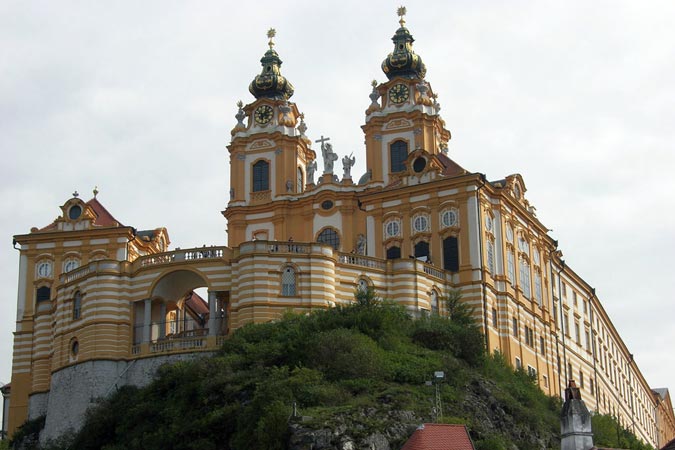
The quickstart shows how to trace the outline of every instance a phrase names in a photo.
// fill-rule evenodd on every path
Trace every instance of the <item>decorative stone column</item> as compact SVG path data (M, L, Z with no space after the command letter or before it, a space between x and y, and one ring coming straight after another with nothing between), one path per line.
M144 308L143 337L142 342L146 343L150 342L151 334L151 321L152 303L152 299L144 299Z
M217 321L216 320L217 292L213 291L209 291L208 294L209 316L208 327L208 336L216 336L216 325Z
M158 338L163 340L166 336L166 304L163 300L160 306L160 318Z

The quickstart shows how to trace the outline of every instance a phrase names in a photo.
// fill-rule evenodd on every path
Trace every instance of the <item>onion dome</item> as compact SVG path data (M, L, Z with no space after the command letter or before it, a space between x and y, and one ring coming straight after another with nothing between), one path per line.
M277 53L273 48L274 46L273 38L276 33L274 29L270 29L267 34L269 41L269 49L260 60L262 64L262 72L256 76L249 86L249 90L256 99L265 98L283 100L287 100L294 94L294 89L291 83L281 75L280 68L282 62Z
M405 26L405 21L403 17L406 13L406 7L400 7L397 12L400 17L400 27L392 38L394 45L394 51L388 55L382 64L382 69L388 78L403 77L413 79L423 79L426 73L426 69L421 57L414 53L412 46L414 40L408 29Z

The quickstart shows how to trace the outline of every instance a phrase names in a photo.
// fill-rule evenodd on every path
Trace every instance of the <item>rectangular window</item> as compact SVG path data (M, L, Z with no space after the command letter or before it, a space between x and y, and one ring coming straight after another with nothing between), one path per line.
M450 236L443 240L443 259L444 269L453 272L459 272L459 261L458 242L458 238L454 236Z
M508 249L507 256L507 273L509 281L513 284L515 283L515 270L514 255L512 251Z
M584 314L587 315L588 313L588 302L585 300L583 300L583 306Z
M542 305L542 288L541 275L537 272L535 272L534 280L535 288L535 299L538 303L541 308Z
M269 163L263 160L260 160L253 165L253 187L253 192L257 192L269 190Z
M568 379L571 380L573 379L573 373L572 364L570 363L568 363Z
M584 387L584 380L583 373L580 369L579 376L579 385L580 389L583 389Z
M577 306L578 302L576 290L572 292L573 301L573 305L576 306Z
M543 378L543 384L545 388L548 388L548 378L545 374L542 378Z
M494 244L491 240L487 240L487 250L486 248L487 255L487 260L488 270L490 274L494 276L495 275L494 256Z
M563 331L569 338L569 319L567 313L563 314Z
M533 331L530 327L526 326L524 327L525 335L525 344L531 347L534 346L534 333Z
M585 330L585 344L587 352L591 352L591 345L590 334L588 330Z
M497 318L497 310L494 308L492 308L492 319L493 327L496 328L498 327Z
M514 336L517 337L519 336L518 324L518 320L514 317L512 319L512 331Z
M566 285L563 281L561 285L562 296L566 298L567 296L567 292Z
M527 369L528 371L528 375L532 377L536 377L537 373L536 369L533 367L529 365L528 365Z
M522 369L522 364L520 358L516 357L515 360L516 369Z
M540 336L540 352L542 356L546 356L546 349L545 340L543 336Z
M557 306L555 301L554 299L553 306L553 319L555 324L557 325L558 321L558 319L557 312L558 314Z
M589 379L589 386L590 392L593 396L595 394L594 383L593 378Z
M581 338L579 322L577 321L575 321L575 337L576 343L580 345L581 343Z
M520 286L522 290L524 297L529 299L531 296L530 275L530 271L529 266L524 260L520 260Z

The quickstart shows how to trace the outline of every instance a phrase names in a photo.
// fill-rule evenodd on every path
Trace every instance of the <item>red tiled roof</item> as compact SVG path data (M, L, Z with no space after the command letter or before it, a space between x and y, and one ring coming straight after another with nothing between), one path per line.
M467 171L443 153L439 153L436 157L440 160L444 167L443 174L445 176L454 176L461 175L467 173Z
M94 212L97 216L93 224L95 226L105 227L118 226L123 226L120 222L116 220L98 200L95 197L86 202L86 204L91 207Z
M93 223L93 226L98 227L123 227L123 225L113 217L103 205L94 197L85 203L95 212L96 217ZM47 231L57 229L57 220L48 225L38 230L40 231Z
M401 450L475 450L465 425L439 424L424 424L418 428L404 445Z
M209 308L208 303L197 294L195 292L191 292L191 296L189 293L189 297L186 301L187 306L193 311L198 314L209 314Z

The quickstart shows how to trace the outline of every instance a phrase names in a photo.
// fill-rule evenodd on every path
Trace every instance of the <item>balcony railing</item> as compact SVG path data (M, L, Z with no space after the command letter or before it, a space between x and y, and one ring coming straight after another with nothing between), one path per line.
M370 268L382 270L386 270L386 261L361 255L340 253L339 256L339 262L343 264L347 264Z
M168 263L223 258L226 254L227 247L213 247L205 247L189 249L182 249L164 253L143 256L134 261L134 265L138 267L145 267L162 264L168 264Z

